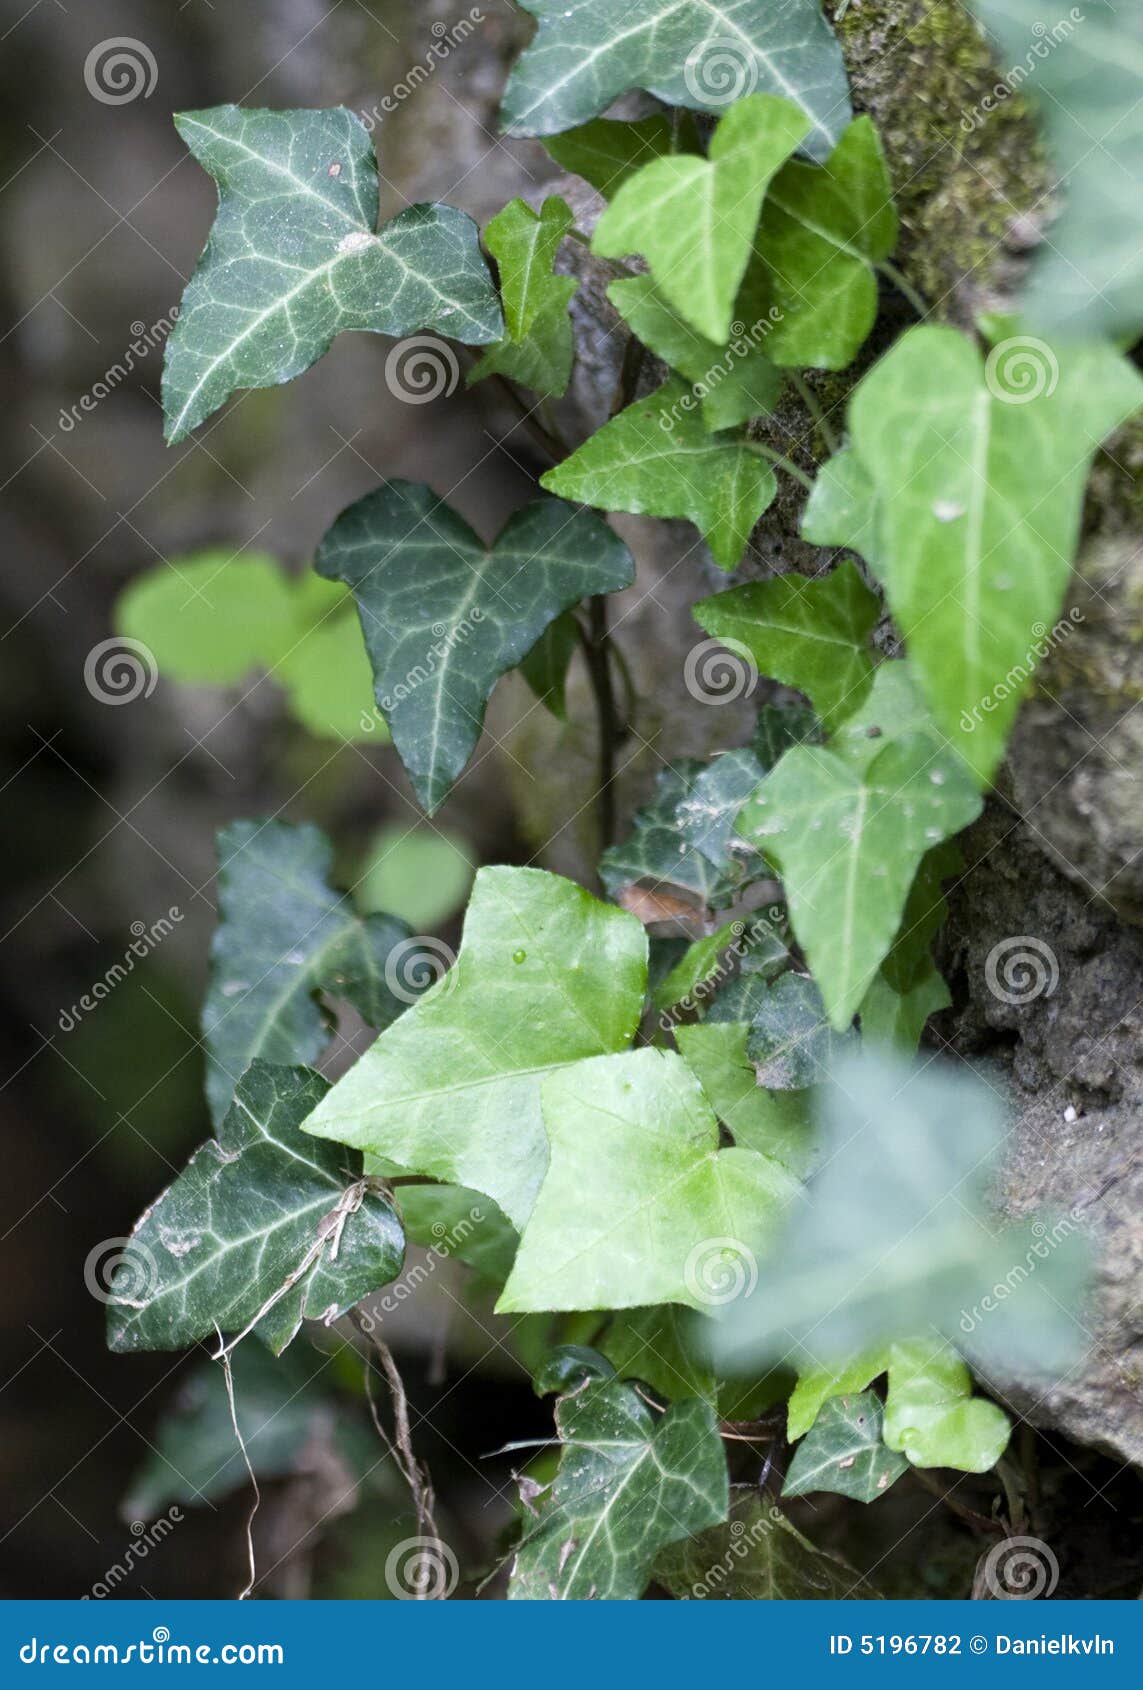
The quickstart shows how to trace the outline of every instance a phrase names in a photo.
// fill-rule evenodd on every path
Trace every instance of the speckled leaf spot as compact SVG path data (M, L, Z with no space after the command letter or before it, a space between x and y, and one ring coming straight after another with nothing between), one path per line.
M813 1426L796 1451L788 1469L782 1492L783 1497L795 1497L820 1492L831 1492L869 1503L885 1492L910 1465L904 1456L886 1447L882 1437L882 1404L873 1390L858 1394L833 1397L825 1402Z
M513 134L546 135L573 128L602 113L622 92L642 87L668 104L717 113L743 95L758 91L783 95L802 106L813 126L805 148L812 157L826 157L851 113L847 81L839 46L817 0L520 0L539 23L535 38L518 61L506 89L501 115L505 130Z
M115 1279L108 1312L111 1349L178 1349L219 1332L238 1335L253 1327L276 1354L287 1347L305 1317L332 1320L398 1274L404 1258L404 1234L391 1204L375 1185L361 1176L360 1157L336 1145L325 1146L301 1134L299 1126L329 1088L313 1071L255 1062L243 1077L217 1137L202 1146L177 1178L140 1219L125 1250L131 1294L115 1298Z
M555 1418L562 1449L560 1468L550 1486L533 1501L510 1571L509 1600L637 1600L647 1586L654 1558L663 1547L725 1520L729 1503L727 1467L713 1406L695 1399L678 1402L658 1418L635 1389L612 1378L591 1379L558 1401Z
M441 802L469 760L480 736L487 700L497 679L526 658L551 622L586 596L616 591L632 584L635 566L629 550L600 518L553 499L536 501L515 513L489 551L460 517L425 484L397 481L384 484L344 511L322 541L315 564L320 574L344 581L354 593L374 675L377 701L418 797L430 814Z
M179 134L219 187L219 206L210 238L183 300L165 355L163 398L168 442L179 442L238 389L271 386L298 376L326 352L338 332L357 329L398 336L424 328L474 345L496 341L504 331L500 308L473 221L453 206L416 204L377 230L379 203L376 162L370 137L355 116L346 109L274 111L225 106L176 116Z

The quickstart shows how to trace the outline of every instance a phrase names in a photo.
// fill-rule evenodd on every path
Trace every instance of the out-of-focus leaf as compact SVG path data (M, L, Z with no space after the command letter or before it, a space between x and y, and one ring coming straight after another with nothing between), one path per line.
M386 911L398 912L411 929L420 933L432 932L464 905L472 882L475 867L470 849L461 836L436 827L410 827L397 823L380 828L372 837L354 893L355 903L364 914Z
M518 665L519 671L538 700L545 705L559 721L567 719L566 686L571 661L580 643L578 624L574 612L567 611L550 623L531 650Z
M754 1489L734 1489L729 1523L684 1540L659 1554L654 1566L654 1578L679 1600L815 1600L866 1599L878 1594L862 1577L839 1560L816 1549L781 1512Z

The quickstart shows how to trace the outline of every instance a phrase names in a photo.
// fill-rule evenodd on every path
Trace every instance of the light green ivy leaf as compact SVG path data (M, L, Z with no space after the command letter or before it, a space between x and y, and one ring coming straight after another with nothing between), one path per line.
M643 1594L658 1550L724 1520L729 1506L726 1460L713 1407L699 1400L682 1401L657 1417L634 1388L609 1378L591 1378L556 1402L556 1427L562 1448L560 1467L552 1483L534 1500L510 1568L509 1600L636 1600Z
M697 1024L677 1027L673 1033L680 1052L698 1079L710 1103L737 1146L774 1158L798 1178L805 1174L813 1159L813 1130L807 1092L770 1092L759 1085L756 1071L747 1054L748 1022L707 1020Z
M458 962L338 1081L306 1124L306 1130L388 1159L404 1169L477 1190L492 1198L519 1229L527 1219L548 1163L548 1147L540 1110L540 1085L547 1074L588 1057L623 1050L630 1044L641 1018L646 980L646 939L639 921L557 876L533 869L498 867L479 870L468 909Z
M908 712L909 687L904 664L886 664L877 673L871 696L828 747L800 746L788 751L741 813L738 831L779 867L786 889L793 929L806 954L832 1026L840 1032L849 1025L900 929L908 894L923 857L936 844L967 825L981 812L981 798L965 767L932 730L919 703ZM912 715L913 729L902 728Z
M995 1466L1008 1444L1012 1423L999 1405L973 1396L970 1371L947 1343L934 1334L930 1338L892 1344L888 1358L888 1387L884 1420L884 1440L890 1449L902 1451L912 1465L928 1468L943 1467L980 1474Z
M855 1356L840 1367L812 1367L799 1371L798 1380L787 1404L787 1440L792 1443L805 1436L817 1419L824 1405L831 1397L860 1394L888 1368L888 1347L880 1347Z
M465 766L479 739L487 700L498 678L526 658L551 622L586 595L616 591L634 580L634 563L626 546L600 518L553 500L537 500L513 515L490 550L486 549L468 525L426 485L395 480L381 486L346 509L323 538L315 564L320 574L343 581L353 590L375 679L376 698L418 797L430 813L438 807Z
M546 198L538 214L520 198L512 201L485 227L485 243L497 261L507 337L483 355L467 377L471 384L497 372L545 396L561 396L569 384L574 357L574 341L568 308L578 285L574 276L554 276L553 267L560 245L573 224L573 215L561 197Z
M327 351L338 332L356 329L401 336L423 328L476 345L496 340L503 331L500 309L472 219L447 205L414 205L376 231L380 199L372 141L358 119L346 109L273 111L226 105L176 116L178 133L219 187L218 211L208 244L186 291L165 354L163 397L168 442L181 441L237 389L271 386L297 377Z
M882 1436L882 1403L873 1391L832 1397L823 1406L813 1426L796 1451L788 1469L781 1493L785 1499L819 1492L833 1492L868 1504L884 1493L908 1469L908 1459L886 1446Z
M701 150L693 119L685 120L686 133L677 137L670 116L656 111L642 119L627 122L600 118L574 129L544 137L544 148L563 169L581 177L605 197L610 198L626 180L654 158L677 152L697 152Z
M643 88L669 105L719 113L740 96L759 89L798 100L813 125L805 147L813 157L825 156L851 111L840 48L816 0L786 0L778 9L768 0L615 0L520 0L538 22L537 34L515 67L505 93L501 118L509 134L548 135L580 125L604 111L622 92Z
M543 1118L551 1149L550 1160L498 1312L613 1309L677 1302L704 1310L724 1299L724 1283L748 1277L757 1253L801 1188L782 1166L752 1151L719 1148L718 1124L704 1094L680 1056L645 1048L629 1054L584 1062L548 1077L542 1091Z
M709 160L680 154L656 159L623 184L597 224L592 240L592 251L603 258L620 258L635 252L645 257L660 296L690 325L718 347L729 341L735 301L749 262L764 196L771 178L805 138L811 126L803 113L786 99L757 94L734 104L721 120L710 144Z
M541 485L550 492L599 508L662 517L689 518L701 532L717 565L730 571L739 565L754 526L776 496L777 482L770 464L745 440L727 432L709 434L695 408L691 387L674 377L652 395L629 406L581 445L569 458L542 476Z
M405 1237L389 1200L360 1176L360 1161L341 1147L317 1145L298 1130L326 1090L326 1081L308 1070L273 1066L259 1060L245 1073L216 1138L206 1143L136 1225L110 1286L108 1340L112 1350L179 1349L216 1333L240 1333L255 1326L275 1354L287 1347L306 1317L331 1321L401 1271Z
M854 120L827 161L817 166L791 160L768 189L756 242L758 260L767 275L779 317L767 346L774 363L786 366L843 369L852 362L872 328L877 313L878 289L874 266L891 255L898 241L898 224L888 172L879 136L869 116Z
M322 996L349 1000L370 1026L385 1028L417 994L417 982L409 982L398 965L411 931L402 920L382 912L361 917L347 897L331 888L332 848L320 829L270 820L234 822L219 832L219 923L212 940L210 979L202 1013L207 1062L206 1091L215 1123L226 1114L238 1079L255 1058L288 1066L315 1062L328 1042L334 1019Z
M882 970L875 977L858 1010L862 1037L880 1044L891 1045L909 1054L917 1051L926 1022L930 1016L950 1006L952 1000L946 983L932 961L908 988L899 991L892 986Z
M875 667L868 643L880 616L880 604L851 563L843 562L826 577L811 580L794 573L740 586L699 601L692 609L697 622L708 634L746 646L761 673L804 692L828 729L854 713L869 691Z

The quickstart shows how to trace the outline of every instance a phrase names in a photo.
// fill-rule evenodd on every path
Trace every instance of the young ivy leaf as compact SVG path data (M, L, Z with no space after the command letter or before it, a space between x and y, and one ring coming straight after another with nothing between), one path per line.
M852 1357L840 1367L816 1367L799 1370L798 1381L787 1403L787 1439L791 1444L802 1438L814 1424L829 1398L862 1393L888 1369L889 1346L879 1346L874 1349Z
M810 1116L809 1093L796 1091L772 1092L763 1089L747 1053L748 1022L707 1019L700 1023L675 1027L674 1036L680 1052L698 1079L710 1103L738 1147L753 1150L779 1162L798 1178L804 1175L813 1161L814 1132Z
M890 1449L902 1451L912 1465L920 1467L946 1467L966 1472L983 1473L994 1467L1007 1446L1012 1426L1007 1414L996 1404L973 1396L969 1369L949 1346L934 1336L891 1345L888 1356L888 1386L884 1419L884 1441Z
M567 611L551 622L535 645L518 666L519 672L537 699L561 722L567 719L566 684L571 661L580 644L579 624L573 611Z
M710 160L680 155L657 158L624 183L598 222L592 240L592 252L610 259L638 253L645 257L660 295L696 330L718 346L729 340L735 301L751 255L763 199L770 181L811 128L805 115L787 99L756 94L733 105L720 122L710 144Z
M562 241L573 224L574 217L562 198L545 199L539 215L521 199L512 200L487 226L484 241L497 260L507 337L483 355L468 376L470 385L495 373L512 379L544 396L562 396L570 379L574 356L574 342L568 307L578 285L574 276L554 276L552 267Z
M851 111L847 82L839 46L816 0L787 0L778 8L766 0L656 0L576 0L520 0L539 23L536 36L517 63L506 89L501 114L503 126L511 134L545 136L583 124L605 110L620 94L639 87L670 105L718 113L740 96L758 89L795 97L808 115L810 127L805 149L814 157L825 156Z
M804 692L828 729L853 714L870 690L874 668L868 642L880 616L880 604L851 563L844 562L826 577L812 581L796 574L781 575L763 582L752 582L699 601L692 611L701 628L716 638L732 640L747 648L761 673Z
M426 485L393 480L344 510L322 541L315 564L319 574L342 580L353 590L374 675L377 701L419 800L432 814L466 765L479 739L487 700L497 680L526 657L552 621L586 595L616 591L631 584L635 565L628 549L600 518L553 500L538 500L515 513L489 551L461 518Z
M581 177L606 198L610 198L626 180L654 158L678 152L699 152L701 147L693 119L685 119L685 132L677 138L670 116L657 111L642 119L628 122L599 118L575 129L545 137L543 143L550 156L565 170Z
M677 1302L702 1310L726 1298L723 1285L750 1278L757 1253L801 1188L783 1167L752 1151L719 1148L718 1125L711 1107L683 1060L673 1053L647 1049L584 1062L548 1077L542 1089L543 1118L550 1145L550 1163L523 1235L513 1270L497 1307L498 1312L613 1309Z
M317 827L270 821L234 822L218 833L220 920L212 942L210 980L202 1011L207 1060L206 1092L215 1123L226 1114L238 1079L255 1058L288 1066L316 1061L328 1041L333 1021L319 994L348 999L371 1027L383 1028L395 1019L417 991L408 989L398 965L411 933L405 923L388 914L357 915L350 900L329 885L333 848Z
M952 1000L947 985L932 960L909 987L898 991L889 983L883 968L874 979L858 1010L862 1037L880 1044L893 1046L911 1055L918 1049L925 1024L931 1015L950 1006Z
M590 1378L556 1402L556 1429L562 1448L559 1470L549 1486L537 1496L511 1564L508 1599L557 1600L637 1600L648 1584L654 1557L664 1546L725 1520L729 1500L727 1466L714 1408L707 1401L679 1401L658 1418L635 1389L612 1378Z
M874 1392L868 1390L859 1395L834 1396L824 1404L813 1426L796 1451L788 1469L782 1491L783 1499L819 1492L833 1492L868 1504L884 1493L910 1466L906 1457L887 1447L882 1437L882 1404Z
M307 572L302 578L288 575L273 557L259 553L235 555L221 549L158 564L132 581L115 606L116 631L149 647L164 678L192 685L236 686L257 670L265 670L273 682L285 688L293 716L314 735L342 740L387 741L388 733L373 703L370 669L350 593Z
M254 1326L276 1354L289 1344L305 1317L330 1321L396 1276L404 1259L404 1234L390 1202L360 1176L360 1159L339 1146L318 1146L298 1129L328 1088L316 1073L257 1061L244 1075L214 1140L209 1140L137 1223L111 1287L107 1334L112 1350L179 1349L216 1333L238 1334Z
M407 1170L470 1188L491 1197L519 1229L527 1219L548 1163L548 1147L540 1110L540 1086L546 1074L582 1059L628 1048L638 1026L645 994L647 942L639 921L557 876L533 869L497 867L479 870L468 909L458 961L339 1081L306 1123L306 1130L388 1159Z
M818 1550L754 1487L741 1487L731 1491L730 1523L678 1542L658 1555L653 1577L678 1600L786 1601L868 1599L879 1595L859 1574L837 1558Z
M981 797L958 756L946 750L918 704L912 710L913 729L905 728L908 687L904 664L887 664L878 671L870 698L829 747L799 746L789 750L741 812L738 831L779 868L786 889L792 926L809 962L832 1027L845 1032L899 931L908 894L921 861L932 846L967 826L981 812Z
M211 236L181 303L178 320L167 344L162 385L167 440L180 441L239 388L272 386L298 376L326 352L338 332L357 329L399 336L424 328L474 345L496 340L502 332L501 312L473 222L453 206L415 204L377 231L379 200L376 162L370 136L347 109L276 111L225 106L176 116L179 134L219 187L219 206Z
M771 465L744 440L728 432L710 434L695 411L691 387L674 377L652 395L629 406L581 445L570 457L540 478L547 491L599 508L662 517L689 518L702 533L718 566L729 571L738 566L754 526L776 496L777 484Z
M897 245L898 225L888 172L879 136L869 116L855 119L823 165L788 162L768 189L756 241L757 260L769 279L778 319L767 345L771 358L782 366L840 369L850 365L872 328L877 312L878 288L873 266L889 257Z
M1039 106L1060 179L1053 190L1063 189L1064 206L1037 258L1025 307L1031 321L1072 334L1105 335L1131 343L1143 327L1143 222L1137 185L1143 172L1143 116L1139 104L1139 81L1143 59L1143 16L1137 6L1120 7L1103 0L1048 15L1038 0L972 0L974 11L997 41L1003 64L1032 65L1030 46L1039 60L1020 90Z
M846 475L856 522L851 534L834 527L840 502L831 497L816 518L837 543L870 546L867 558L882 584L933 716L981 781L991 778L1020 701L1013 674L1030 676L1036 660L1034 646L1058 614L1068 582L1089 465L1101 440L1143 402L1143 379L1110 344L1050 345L1025 335L1009 336L984 361L970 340L951 328L922 327L908 331L862 381L849 404L855 461L847 461ZM858 492L857 468L864 472L865 494Z
M784 379L766 353L766 336L772 324L766 308L740 296L736 307L743 321L731 323L731 339L721 347L698 332L661 296L651 276L639 276L613 282L608 289L608 298L644 345L693 384L687 410L700 410L705 427L711 431L725 430L774 408Z

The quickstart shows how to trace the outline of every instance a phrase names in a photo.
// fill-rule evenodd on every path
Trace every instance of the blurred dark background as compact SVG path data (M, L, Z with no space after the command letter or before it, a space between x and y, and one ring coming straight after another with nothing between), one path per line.
M207 1132L197 1020L214 920L214 833L228 819L269 814L321 823L335 839L345 884L357 878L375 830L422 822L391 750L314 738L289 718L281 690L268 680L222 691L166 683L128 703L104 704L85 685L85 660L112 633L115 598L139 572L205 547L270 552L300 570L336 513L387 474L433 481L487 535L531 489L527 437L506 425L494 439L478 406L461 392L428 405L401 404L383 380L388 341L353 335L291 386L242 396L175 451L163 446L159 400L161 329L196 262L213 216L215 189L177 139L171 111L232 101L283 107L339 104L369 113L471 6L410 0L3 0L0 42L4 257L0 280L0 356L3 379L3 641L5 856L2 970L5 1158L0 1389L0 1595L83 1596L143 1533L130 1504L178 1494L144 1478L172 1408L200 1409L202 1357L111 1357L103 1346L103 1307L87 1288L99 1261ZM478 28L376 127L385 216L420 198L446 198L483 220L547 166L536 142L507 148L491 126L502 64L521 37L522 15L503 0L485 0ZM360 1417L360 1368L347 1350L321 1368L324 1397L292 1476L269 1486L259 1525L264 1594L382 1594L377 1557L345 1544L403 1533L400 1492L378 1468L346 1504L346 1450L333 1448L328 1421ZM440 1402L426 1449L441 1490L461 1500L463 1547L477 1565L505 1521L505 1466L478 1457L538 1418L525 1377L508 1352L476 1331L450 1344L446 1384L439 1352L448 1291L430 1286L405 1325L411 1391ZM236 1494L193 1507L111 1593L223 1595L242 1587L248 1495ZM477 861L521 856L489 763L441 812L438 829ZM134 934L175 906L183 919L91 1013L64 1032L59 1018L125 954ZM91 92L99 50L121 37L144 71L142 82ZM471 1364L519 1399L494 1421ZM123 377L106 378L138 336L156 341ZM377 1464L378 1450L354 1445L361 1474ZM99 383L107 395L67 415Z

